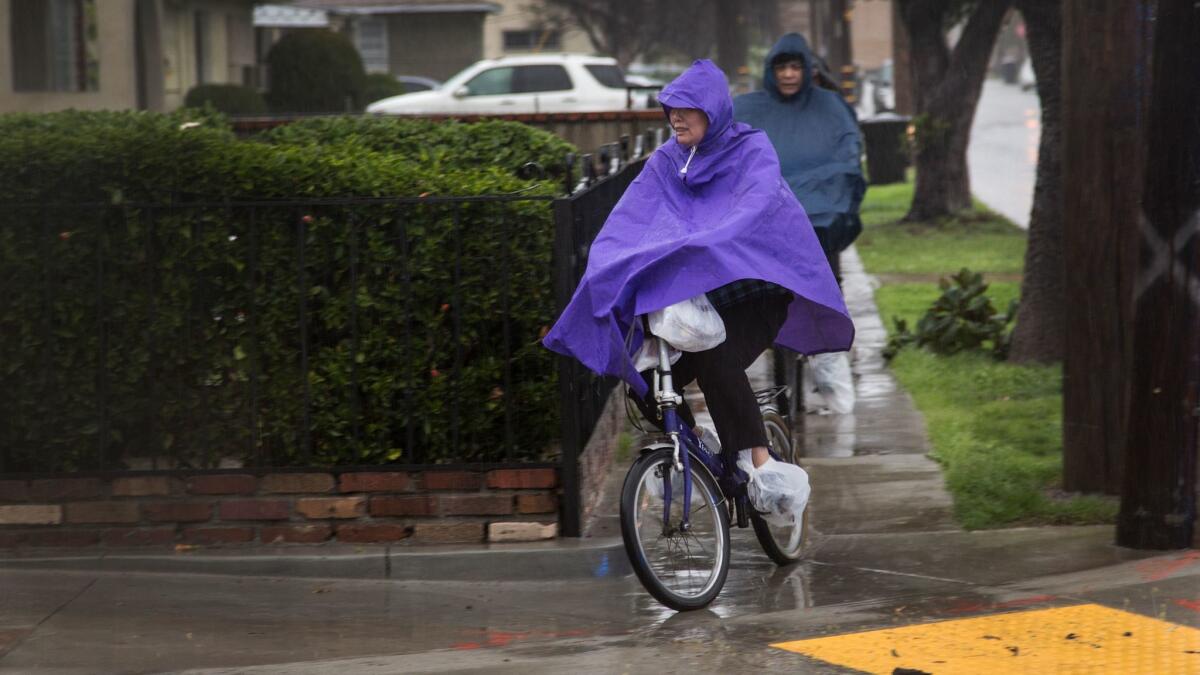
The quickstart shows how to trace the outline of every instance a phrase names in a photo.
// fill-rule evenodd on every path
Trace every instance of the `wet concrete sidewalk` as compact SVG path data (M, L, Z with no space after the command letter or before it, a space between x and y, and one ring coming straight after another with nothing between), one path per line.
M1023 641L1031 632L1055 632L1060 642L1073 646L1078 635L1089 635L1088 651L1108 647L1088 625L1056 626L1035 611L1079 608L1116 613L1118 638L1141 620L1164 635L1149 645L1149 661L1121 652L1112 666L1087 672L1200 673L1200 552L1133 551L1112 545L1112 527L1047 527L965 532L955 527L939 469L930 459L923 425L908 396L895 385L878 354L885 336L871 297L871 282L852 252L844 258L847 299L859 330L854 361L858 396L854 415L806 415L805 465L813 477L817 546L810 561L779 569L763 555L750 530L734 531L730 574L719 598L705 611L677 614L655 603L629 573L613 516L597 518L587 539L543 544L428 550L294 550L285 557L264 552L259 559L217 552L191 557L188 569L158 561L48 556L0 563L0 673L366 673L451 672L508 673L883 672L918 665L894 632L881 634L877 669L771 646L849 634L868 640L880 630L928 628L948 638L964 619L1027 617L1033 628L976 630L940 656L978 656L987 647L1014 658L1003 670L975 669L955 672L1052 672ZM608 481L611 500L628 463L614 467ZM765 384L771 367L764 359L752 371ZM856 645L850 652L867 653L872 646ZM615 515L615 501L599 510Z

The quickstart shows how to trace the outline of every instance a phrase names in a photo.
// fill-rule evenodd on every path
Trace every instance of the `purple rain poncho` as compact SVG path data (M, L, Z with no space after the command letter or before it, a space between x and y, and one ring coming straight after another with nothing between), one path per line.
M805 354L848 350L855 334L839 288L802 207L781 176L776 153L765 133L732 120L732 102L724 75L710 60L699 60L659 93L662 108L698 108L707 115L710 125L689 162L689 149L672 140L657 149L616 205L590 248L587 268L572 299L542 343L552 350L575 358L597 373L620 376L641 396L648 387L631 360L642 343L642 324L634 318L743 278L761 279L781 286L795 294L775 343Z

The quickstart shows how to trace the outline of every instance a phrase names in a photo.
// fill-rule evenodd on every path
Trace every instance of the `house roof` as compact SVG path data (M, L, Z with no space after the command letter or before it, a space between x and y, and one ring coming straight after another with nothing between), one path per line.
M298 0L293 4L303 7L324 10L338 14L418 14L441 13L497 13L502 9L500 5L492 2L464 2L460 0L423 0L407 2L403 0Z

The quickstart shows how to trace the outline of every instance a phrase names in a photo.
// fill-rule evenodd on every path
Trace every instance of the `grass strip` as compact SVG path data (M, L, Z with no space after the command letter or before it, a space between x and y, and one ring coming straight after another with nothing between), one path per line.
M1041 524L1089 524L1114 522L1117 506L1115 498L1062 494L1062 387L1060 366L1020 365L995 361L981 352L943 356L908 347L890 363L895 375L925 417L935 460L942 463L958 523L968 529ZM867 270L885 280L874 298L887 328L893 329L893 316L906 319L911 329L941 292L935 280L966 267L985 274L1014 276L1022 272L1026 235L1009 221L977 204L972 213L931 223L899 223L912 199L912 183L871 187L861 209L865 230L855 244ZM1021 290L1019 280L990 281L988 294L997 310L1004 311Z

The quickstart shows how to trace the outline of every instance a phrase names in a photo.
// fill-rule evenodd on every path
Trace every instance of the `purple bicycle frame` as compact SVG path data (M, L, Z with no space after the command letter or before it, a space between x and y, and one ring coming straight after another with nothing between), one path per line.
M724 479L727 478L725 462L720 455L709 450L679 418L675 405L682 404L682 397L674 391L667 342L658 339L660 362L658 378L660 385L655 387L655 393L663 418L663 429L671 438L677 450L676 460L682 471L684 489L681 524L685 529L689 522L692 485L690 463L693 457L699 458L717 481L718 489L723 490ZM669 526L669 517L671 502L671 481L669 472L664 477L664 506L663 519L664 527ZM734 471L733 479L746 480L738 471Z

